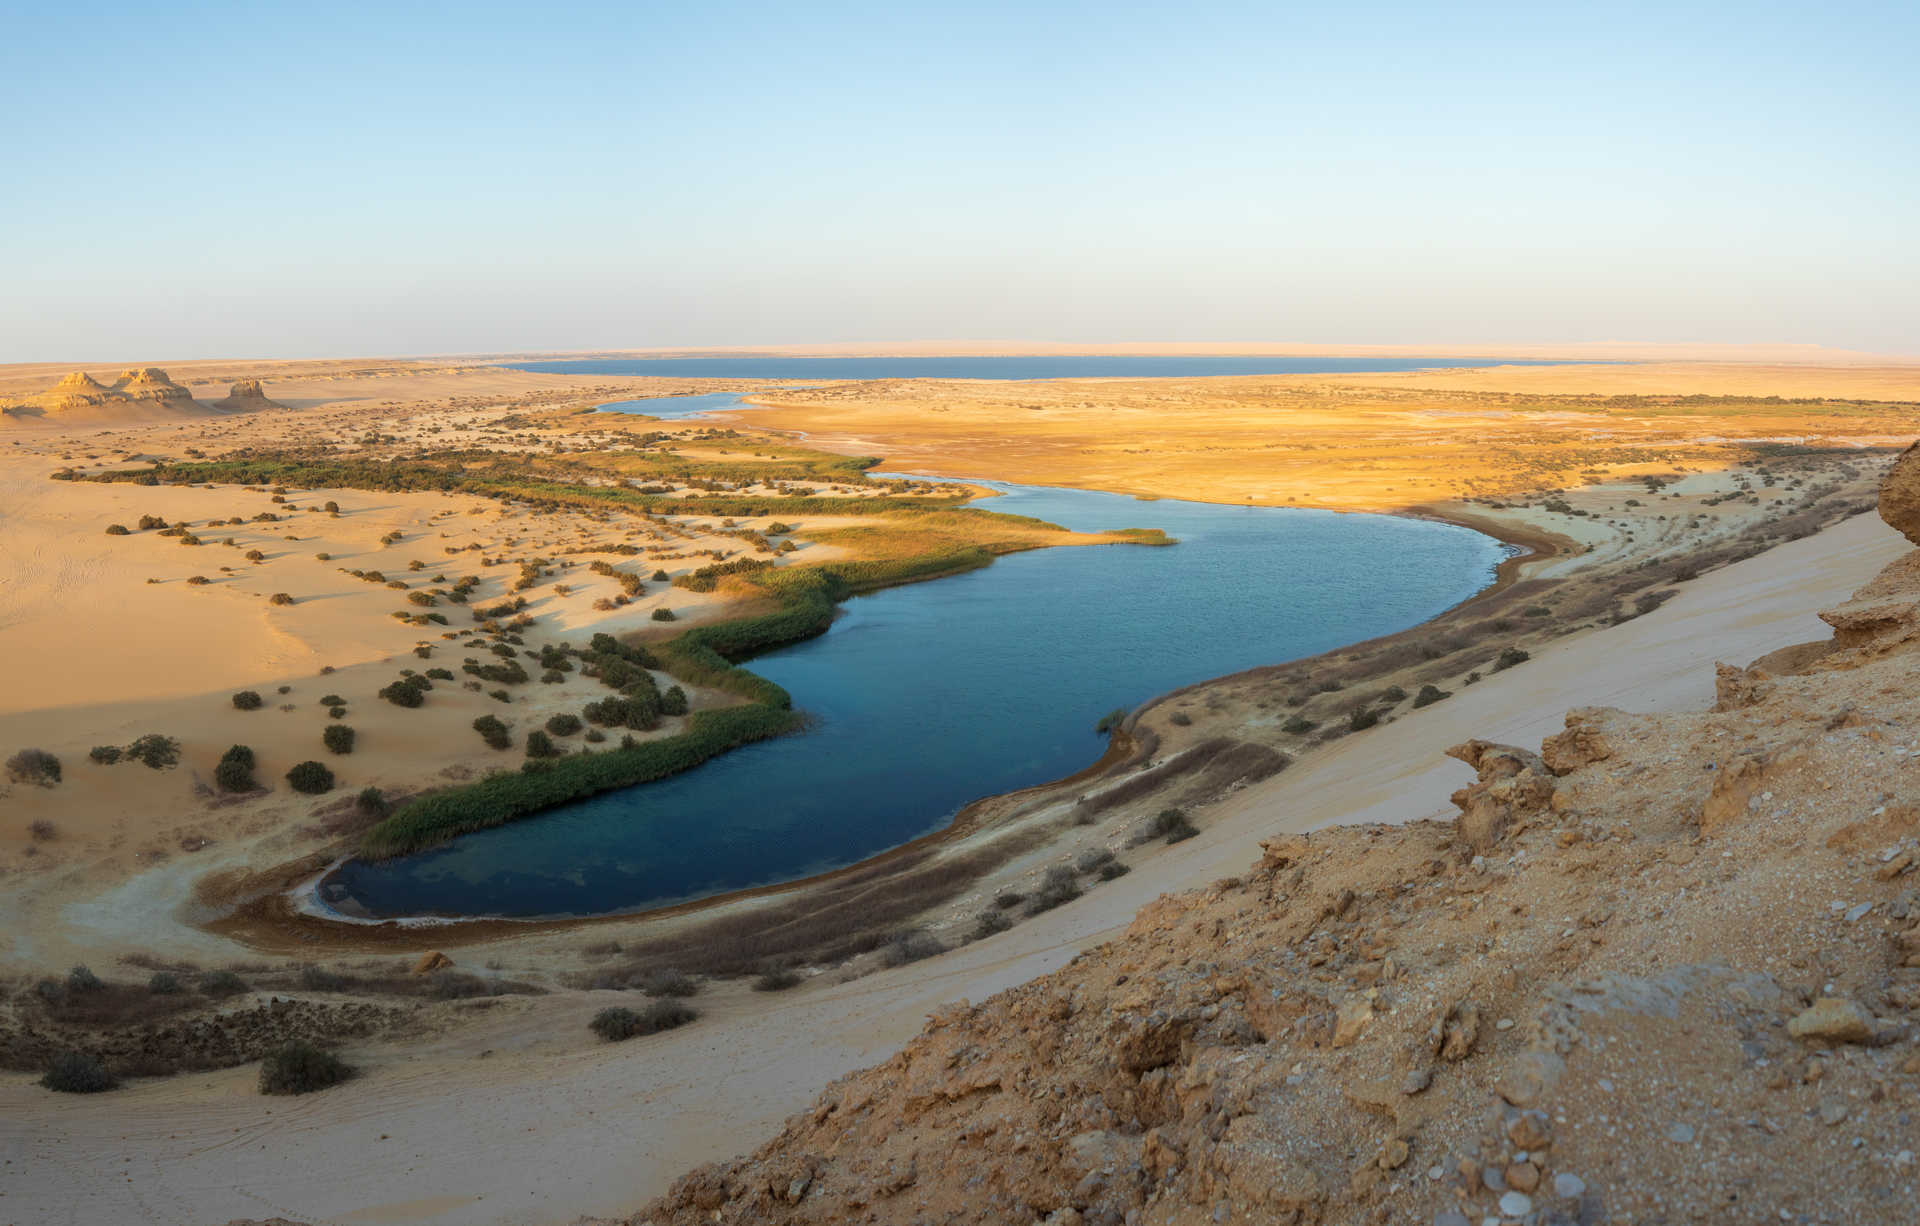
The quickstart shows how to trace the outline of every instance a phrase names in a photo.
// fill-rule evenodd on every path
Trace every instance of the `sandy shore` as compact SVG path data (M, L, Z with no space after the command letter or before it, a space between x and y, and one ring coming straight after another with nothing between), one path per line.
M1230 799L1205 821L1203 834L1155 857L1153 866L998 937L921 964L768 1002L741 991L711 993L700 1024L638 1043L605 1048L588 1041L583 1022L611 993L511 1003L441 1044L365 1051L370 1076L315 1099L279 1104L249 1094L250 1068L142 1084L104 1099L53 1100L18 1077L0 1084L0 1145L33 1173L10 1186L0 1212L23 1221L77 1223L116 1219L185 1223L281 1213L321 1222L548 1223L631 1210L691 1164L737 1151L807 1102L831 1077L884 1057L943 1002L981 997L1062 965L1077 950L1111 937L1154 895L1245 870L1263 836L1338 822L1408 820L1447 811L1446 794L1470 774L1437 750L1472 735L1528 743L1556 730L1567 707L1602 702L1648 712L1703 706L1711 697L1713 661L1746 659L1826 633L1812 610L1835 603L1905 549L1900 537L1865 516L1702 578L1656 613L1541 651L1528 667L1492 677L1421 720L1407 720L1336 746L1315 760ZM98 1180L106 1168L129 1178ZM233 1174L244 1153L248 1177Z

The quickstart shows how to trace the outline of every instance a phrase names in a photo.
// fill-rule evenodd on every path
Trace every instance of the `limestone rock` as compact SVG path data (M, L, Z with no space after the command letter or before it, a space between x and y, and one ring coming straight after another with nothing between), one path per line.
M244 411L268 409L281 409L285 406L267 398L263 383L258 379L238 381L232 384L227 397L214 403L216 408L229 411Z
M1564 776L1581 767L1613 757L1613 746L1601 729L1618 712L1610 708L1576 708L1565 715L1565 731L1548 738L1542 744L1541 757L1547 769L1556 776Z
M1920 442L1908 447L1882 481L1877 509L1882 519L1901 533L1912 543L1920 546Z
M1771 675L1757 666L1742 669L1723 663L1716 663L1715 693L1716 699L1713 710L1717 712L1731 711L1757 705L1772 693L1774 687Z
M1373 1016L1372 1003L1364 994L1355 993L1342 1000L1336 1010L1332 1045L1337 1048L1351 1045L1359 1036Z
M1873 1019L1853 1001L1844 998L1824 997L1788 1022L1788 1032L1795 1038L1810 1042L1831 1044L1868 1042L1874 1035Z
M1475 768L1479 775L1477 782L1452 794L1451 801L1462 810L1455 826L1458 836L1478 853L1485 853L1496 847L1517 818L1546 810L1554 791L1552 775L1540 756L1524 749L1475 739L1448 749L1446 754Z
M1700 828L1703 833L1712 833L1746 817L1771 764L1768 758L1758 753L1736 757L1717 772L1701 811Z
M422 955L413 966L412 973L418 975L423 975L454 966L453 960L447 955L439 951L433 951Z

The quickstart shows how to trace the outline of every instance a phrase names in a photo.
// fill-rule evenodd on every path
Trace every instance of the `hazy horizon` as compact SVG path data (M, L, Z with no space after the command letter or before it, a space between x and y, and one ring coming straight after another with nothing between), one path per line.
M1806 344L1899 355L1920 350L1920 247L1910 231L1920 172L1901 150L1920 121L1920 91L1903 61L1920 28L1911 5L1845 3L1827 9L1701 3L1558 12L1505 4L1340 11L1213 3L1179 11L1123 6L710 5L691 10L584 4L535 25L506 5L278 11L215 3L178 11L100 4L10 15L0 97L13 115L0 247L10 290L0 308L0 361L93 361L116 355L190 358L791 347L902 337L988 337L1072 345L1255 337L1302 346L1384 345L1414 351L1595 343Z

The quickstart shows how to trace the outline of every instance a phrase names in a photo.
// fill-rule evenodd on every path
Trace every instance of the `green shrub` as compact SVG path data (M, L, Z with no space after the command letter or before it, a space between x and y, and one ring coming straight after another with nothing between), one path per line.
M89 759L96 763L110 765L119 762L124 752L120 746L95 746L89 752Z
M35 748L21 749L6 760L6 775L10 781L50 787L59 783L63 777L60 759L54 754Z
M431 688L431 683L424 677L415 675L403 677L389 684L378 691L378 696L397 706L405 708L417 708L423 705L425 692Z
M179 756L179 744L177 740L160 734L147 734L138 738L123 751L125 756L155 770L165 769L177 764Z
M530 758L553 758L561 756L561 751L553 742L550 736L544 730L536 729L528 733L525 746L526 756Z
M128 529L123 525L116 523L108 526L105 530L105 534L112 536L124 536L130 534Z
M681 686L673 685L660 695L660 714L671 716L679 716L687 714L689 707L687 695Z
M1367 707L1357 707L1350 712L1348 722L1350 731L1357 732L1372 728L1379 723L1379 715L1377 711Z
M289 784L298 792L310 795L322 794L332 789L335 783L333 772L321 762L309 760L297 764L288 771L286 777Z
M1097 875L1101 881L1106 882L1114 880L1129 873L1131 867L1117 860L1102 865L1099 869Z
M370 785L362 789L355 798L356 807L361 814L378 818L385 818L390 810L388 803L379 787Z
M669 582L670 578L669 573L664 569L657 569L651 576L651 580L659 582Z
M330 724L323 729L323 742L326 749L335 754L345 755L353 752L356 740L356 732L352 727L342 724Z
M656 607L651 614L651 619L660 622L669 622L677 620L675 613L668 607Z
M215 781L220 790L231 793L254 791L258 786L254 777L256 762L254 753L247 745L233 745L221 758L215 769Z
M330 694L319 699L319 705L326 707L331 707L344 706L346 702L344 698L336 694Z
M989 909L982 912L977 916L972 933L972 940L980 940L1007 930L1013 926L1013 920L1002 911L997 909Z
M287 606L295 604L295 598L288 593L282 592L273 594L270 598L270 604L276 606Z
M551 716L545 723L546 731L556 736L569 736L579 733L583 725L579 717L568 712Z
M660 999L637 1011L618 1006L600 1010L589 1024L591 1030L605 1040L620 1041L633 1037L653 1034L689 1023L698 1017L697 1011L675 999Z
M1310 732L1316 728L1318 724L1299 715L1295 715L1283 723L1282 728L1285 732L1295 735L1303 735Z
M77 1051L69 1051L56 1057L40 1081L41 1085L50 1090L65 1093L97 1093L113 1089L118 1083L98 1057Z
M75 994L86 994L104 990L105 985L86 965L76 965L69 970L65 980L66 991Z
M1199 833L1183 809L1173 807L1161 810L1148 824L1144 832L1145 839L1162 838L1169 845L1195 836Z
M354 1070L337 1057L305 1040L295 1039L269 1052L263 1061L259 1081L260 1093L271 1095L295 1095L317 1091L336 1085L352 1076Z
M477 718L472 722L472 726L489 746L497 750L503 750L511 747L512 741L506 725L496 716L489 714Z
M184 986L175 974L164 971L156 971L148 981L148 993L155 995L175 995L184 992Z
M1518 665L1530 659L1529 653L1516 647L1508 647L1501 652L1493 667L1493 671L1501 671Z
M1451 696L1451 692L1440 690L1436 685L1427 684L1422 686L1414 698L1412 706L1416 709L1431 705Z

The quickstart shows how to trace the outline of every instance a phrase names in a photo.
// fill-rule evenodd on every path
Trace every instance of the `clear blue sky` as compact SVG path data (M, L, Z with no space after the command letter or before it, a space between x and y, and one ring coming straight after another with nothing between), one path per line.
M1920 353L1919 4L998 4L93 4L40 2L10 7L0 34L0 361L330 355L940 338L1356 342L1785 341Z

